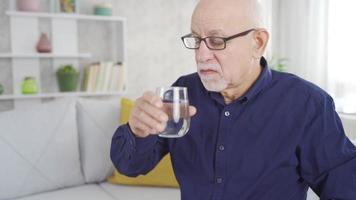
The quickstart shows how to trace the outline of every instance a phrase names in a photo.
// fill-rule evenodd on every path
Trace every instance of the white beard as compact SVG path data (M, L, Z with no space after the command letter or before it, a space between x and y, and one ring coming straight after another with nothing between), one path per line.
M206 78L202 78L201 76L201 80L205 88L209 91L216 92L220 92L227 88L228 84L224 79L216 80L209 80Z
M216 65L206 64L198 63L198 73L201 80L206 90L207 89L208 91L219 92L220 92L227 88L228 84L228 82L224 77L223 73L220 66ZM216 77L216 75L204 75L200 73L201 68L202 69L210 69L215 71L219 74L219 78Z

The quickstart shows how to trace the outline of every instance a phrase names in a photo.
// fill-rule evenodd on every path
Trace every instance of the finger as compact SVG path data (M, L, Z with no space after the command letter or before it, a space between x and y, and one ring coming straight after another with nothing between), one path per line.
M192 116L193 116L197 113L197 109L193 106L189 106L189 115Z
M157 121L161 123L162 122L166 122L168 120L168 116L167 115L163 110L159 109L151 104L145 101L137 105L140 110L145 112Z
M133 116L132 121L134 122L132 123L135 128L140 130L140 135L145 136L149 135L152 132L156 132L153 130L144 123L139 119L135 116Z
M163 106L163 103L159 96L152 92L152 91L148 91L144 93L143 96L144 100L145 100L151 104L155 105L155 106L160 108L161 107Z
M140 110L137 116L140 122L144 123L150 130L150 133L156 133L160 132L164 130L164 127L162 122L157 121L144 111L142 110Z
M147 132L146 134L144 130L142 130L135 125L136 126L131 125L133 124L129 122L129 125L131 130L133 134L137 137L143 138L148 136L149 135Z
M147 137L150 133L151 132L155 132L155 130L150 130L148 126L147 128L143 123L143 126L141 121L136 117L135 116L141 111L136 107L138 106L135 106L132 111L132 113L129 117L129 122L128 122L131 129L136 136L141 137Z

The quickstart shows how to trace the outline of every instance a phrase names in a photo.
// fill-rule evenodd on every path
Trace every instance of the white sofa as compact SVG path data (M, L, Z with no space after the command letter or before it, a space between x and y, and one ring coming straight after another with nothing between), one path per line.
M178 189L150 187L140 187L113 185L106 182L106 177L112 174L113 168L109 156L111 137L118 125L119 119L119 98L97 100L65 98L45 103L40 106L31 107L26 110L15 110L0 113L0 178L0 200L9 199L34 200L123 200L180 200L180 193ZM308 200L317 200L317 196L309 191Z
M179 189L124 186L110 184L105 181L107 176L112 174L113 168L109 155L111 137L119 123L119 99L115 98L109 99L86 99L64 98L44 103L40 106L36 106L23 110L0 112L0 178L0 200L9 199L34 200L134 200L157 200L161 199L180 200L180 194Z

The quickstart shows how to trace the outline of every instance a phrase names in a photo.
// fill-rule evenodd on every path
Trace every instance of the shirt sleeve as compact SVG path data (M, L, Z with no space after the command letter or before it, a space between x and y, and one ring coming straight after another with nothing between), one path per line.
M153 169L162 158L169 152L169 148L168 139L160 137L156 135L152 135L145 138L139 138L134 135L128 124L120 125L113 136L111 145L110 156L113 163L116 169L121 173L127 176L135 177L142 174L146 174ZM182 85L182 79L181 77L175 81L171 86L177 86Z
M113 163L117 170L121 173L127 176L134 177L142 174L146 174L156 166L156 165L168 151L168 146L166 140L155 135L152 135L145 138L139 138L134 135L131 130L128 124L126 124L118 127L112 139L110 155Z
M306 117L304 136L297 149L297 152L300 163L300 167L299 169L302 177L307 182L314 192L318 194L322 200L341 199L356 199L356 148L346 136L340 119L336 112L332 98L328 96L319 104L313 113Z

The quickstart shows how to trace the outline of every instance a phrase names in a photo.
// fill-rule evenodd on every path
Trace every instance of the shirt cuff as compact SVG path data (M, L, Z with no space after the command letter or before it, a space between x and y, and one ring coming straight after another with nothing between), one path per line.
M127 132L128 138L128 140L133 147L134 151L137 153L144 153L154 148L154 147L158 140L158 136L156 135L149 135L148 137L142 138L135 136L130 127L127 123L125 126L126 130L124 131Z

